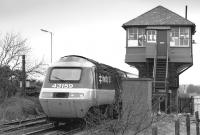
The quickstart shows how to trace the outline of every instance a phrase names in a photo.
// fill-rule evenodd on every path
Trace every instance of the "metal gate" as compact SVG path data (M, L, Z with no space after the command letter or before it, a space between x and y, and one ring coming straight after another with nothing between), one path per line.
M193 114L194 112L194 98L192 97L179 97L178 100L178 105L179 113L189 113Z
M198 111L200 113L200 96L193 96L194 100L194 112ZM200 114L199 114L199 115L200 115Z

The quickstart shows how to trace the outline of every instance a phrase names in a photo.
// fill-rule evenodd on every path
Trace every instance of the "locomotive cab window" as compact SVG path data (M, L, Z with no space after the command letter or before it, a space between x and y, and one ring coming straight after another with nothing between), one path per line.
M50 81L79 81L81 77L81 72L82 72L81 68L53 68L51 71L50 77Z

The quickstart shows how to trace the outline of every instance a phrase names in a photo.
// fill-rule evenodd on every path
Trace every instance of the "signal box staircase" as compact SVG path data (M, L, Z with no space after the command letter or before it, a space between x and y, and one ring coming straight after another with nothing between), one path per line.
M168 60L167 56L166 58L159 58L157 55L156 58L154 60L154 70L153 68L154 72L154 89L153 87L154 91L153 94L155 99L153 99L157 102L159 110L158 108L159 112L160 110L167 112L168 100ZM162 106L162 109L161 107L161 102L162 104L163 107L164 106L164 111Z
M155 76L155 92L158 93L156 92L162 93L166 91L167 81L166 74L167 62L166 64L167 60L165 59L157 59L156 65Z

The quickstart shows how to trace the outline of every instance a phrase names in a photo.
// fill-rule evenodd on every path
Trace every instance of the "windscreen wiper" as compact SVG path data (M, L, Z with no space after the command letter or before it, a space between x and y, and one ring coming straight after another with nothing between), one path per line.
M67 81L59 77L55 76L52 77L56 79L56 81L63 81L61 82Z

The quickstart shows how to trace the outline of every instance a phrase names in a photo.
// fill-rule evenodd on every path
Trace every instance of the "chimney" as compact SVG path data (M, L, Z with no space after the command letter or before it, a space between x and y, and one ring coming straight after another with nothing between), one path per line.
M187 4L185 7L185 19L187 19Z

